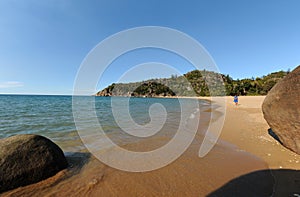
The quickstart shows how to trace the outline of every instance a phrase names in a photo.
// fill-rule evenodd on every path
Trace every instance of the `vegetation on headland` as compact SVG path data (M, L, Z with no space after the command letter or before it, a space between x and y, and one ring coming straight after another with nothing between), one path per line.
M127 83L114 83L106 88L96 93L96 96L131 96L140 97L173 96L188 96L233 95L266 95L271 88L279 81L287 75L290 71L281 71L272 73L265 76L254 78L237 79L235 80L228 75L220 74L211 71L201 70L195 70L185 74L182 76L173 75L169 78L153 79L141 82Z

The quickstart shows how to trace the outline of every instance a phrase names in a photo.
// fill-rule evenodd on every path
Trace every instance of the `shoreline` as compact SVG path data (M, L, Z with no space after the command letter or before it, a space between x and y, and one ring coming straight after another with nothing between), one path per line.
M219 139L211 151L203 158L198 157L199 148L203 140L203 133L205 133L209 119L202 118L200 122L205 126L200 127L193 142L183 155L167 166L151 172L137 173L126 172L114 169L105 165L92 156L83 162L80 156L76 159L70 157L71 165L69 169L41 182L6 192L1 194L5 196L37 196L44 195L65 196L69 195L82 196L177 196L206 196L218 191L230 181L238 179L242 176L253 173L267 172L267 177L271 177L271 181L268 189L260 189L264 192L272 191L275 186L273 174L272 170L287 169L300 170L300 156L290 151L282 146L268 134L268 125L264 119L261 109L261 104L265 97L263 96L239 97L239 105L235 106L233 102L233 97L226 97L226 113L224 125ZM168 137L163 137L159 138L152 138L127 144L122 147L133 150L150 150L148 148L160 146L169 141ZM209 117L214 108L202 112ZM293 176L288 176L287 181L295 181ZM193 97L193 99L201 99L204 97ZM266 180L264 175L260 181ZM84 155L89 153L85 150Z

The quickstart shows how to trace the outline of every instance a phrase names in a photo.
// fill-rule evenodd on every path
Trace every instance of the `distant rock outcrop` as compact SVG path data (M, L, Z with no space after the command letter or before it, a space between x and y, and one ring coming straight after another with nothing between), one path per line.
M300 66L299 66L290 73L282 80L275 85L270 91L266 97L262 106L264 117L272 129L274 133L278 136L283 145L295 152L300 154Z
M136 83L135 86L131 87L126 87L126 84L113 84L102 90L97 93L96 92L96 96L122 96L143 97L158 97L175 96L175 93L168 87L163 84L153 81L147 81L149 82L140 83Z
M107 97L108 96L112 96L113 93L112 92L115 87L115 86L114 82L113 84L102 90L96 93L95 96L103 96Z
M66 168L68 164L63 152L57 145L48 139L44 137L36 135L18 135L3 139L0 140L0 192L1 192L38 182L54 175L61 170Z

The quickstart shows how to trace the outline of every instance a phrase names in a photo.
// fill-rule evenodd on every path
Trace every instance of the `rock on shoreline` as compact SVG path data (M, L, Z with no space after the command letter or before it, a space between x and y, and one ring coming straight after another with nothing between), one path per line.
M264 117L274 132L278 137L284 146L297 153L300 154L300 66L299 66L273 87L266 97L263 103L262 108L264 115Z
M0 139L0 192L35 183L52 176L63 169L65 169L68 165L67 161L62 150L54 143L50 140L44 137L37 135L17 135L4 139Z

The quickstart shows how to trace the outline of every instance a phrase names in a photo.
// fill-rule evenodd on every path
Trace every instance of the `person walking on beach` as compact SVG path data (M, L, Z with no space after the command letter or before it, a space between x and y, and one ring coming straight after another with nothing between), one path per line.
M238 105L238 96L236 94L234 97L234 102L237 107Z

